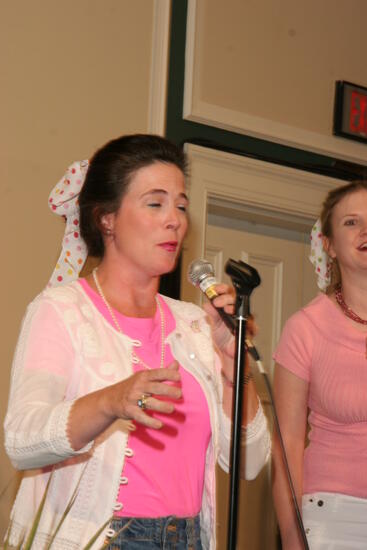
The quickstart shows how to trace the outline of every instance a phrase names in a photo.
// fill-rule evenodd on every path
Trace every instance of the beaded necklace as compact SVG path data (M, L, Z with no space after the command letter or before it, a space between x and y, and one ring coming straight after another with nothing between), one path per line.
M114 313L112 308L108 302L104 294L99 282L97 275L97 268L94 268L92 272L93 278L98 292L108 311L113 321L115 326L120 333L123 334L121 327ZM157 296L155 296L155 300L160 314L161 328L161 347L160 368L163 368L165 363L165 318L163 309ZM144 368L149 369L153 368L146 363L132 350L132 362L135 364L140 363ZM141 347L141 341L136 339L133 340L133 345L137 347Z
M356 314L345 302L342 293L341 285L335 289L335 297L337 302L345 315L353 320L358 323L363 325L367 325L367 320L363 319Z

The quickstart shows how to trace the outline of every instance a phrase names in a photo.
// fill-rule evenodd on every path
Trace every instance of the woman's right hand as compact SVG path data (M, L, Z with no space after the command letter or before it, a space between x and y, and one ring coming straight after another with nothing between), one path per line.
M68 437L71 447L76 451L82 448L97 437L118 418L135 421L150 428L158 429L162 427L163 422L149 414L149 410L167 414L172 413L175 408L171 400L177 400L183 395L178 384L180 380L179 368L177 362L173 362L168 368L161 368L141 371L120 382L86 395L76 400L71 410L67 429ZM138 406L138 401L143 395L147 396L145 411ZM132 421L130 429L135 429Z
M181 398L182 394L181 389L177 385L180 381L180 377L178 364L175 360L168 368L162 368L139 371L128 378L105 389L105 395L106 399L105 403L106 411L114 419L119 418L136 421L145 426L151 428L158 429L163 426L163 422L148 413L151 411L168 414L172 413L175 409L174 405L171 400L176 400ZM138 401L143 396L147 396L145 400L145 410L138 406Z

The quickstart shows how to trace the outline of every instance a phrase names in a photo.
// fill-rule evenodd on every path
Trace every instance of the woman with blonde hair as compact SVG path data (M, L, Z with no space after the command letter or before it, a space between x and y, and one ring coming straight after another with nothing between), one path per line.
M288 320L274 355L276 361L274 389L277 410L290 468L310 550L363 549L367 548L367 400L366 396L367 380L367 182L357 181L332 190L324 202L320 218L314 227L311 236L311 260L315 266L319 287L323 292ZM275 439L274 450L274 497L284 550L295 550L303 548L279 451L279 444ZM306 435L309 442L305 450Z

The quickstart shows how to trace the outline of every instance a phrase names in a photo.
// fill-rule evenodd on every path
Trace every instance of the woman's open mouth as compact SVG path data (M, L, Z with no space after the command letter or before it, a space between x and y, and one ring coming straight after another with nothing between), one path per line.
M169 252L176 252L178 244L178 242L176 241L167 241L169 242L160 243L159 246L163 248Z

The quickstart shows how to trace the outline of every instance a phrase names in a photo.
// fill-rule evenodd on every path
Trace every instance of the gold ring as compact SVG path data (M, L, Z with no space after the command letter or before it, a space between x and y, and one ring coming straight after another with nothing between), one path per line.
M141 398L137 400L137 406L143 410L145 410L147 406L147 399L149 396L145 394L142 394Z

